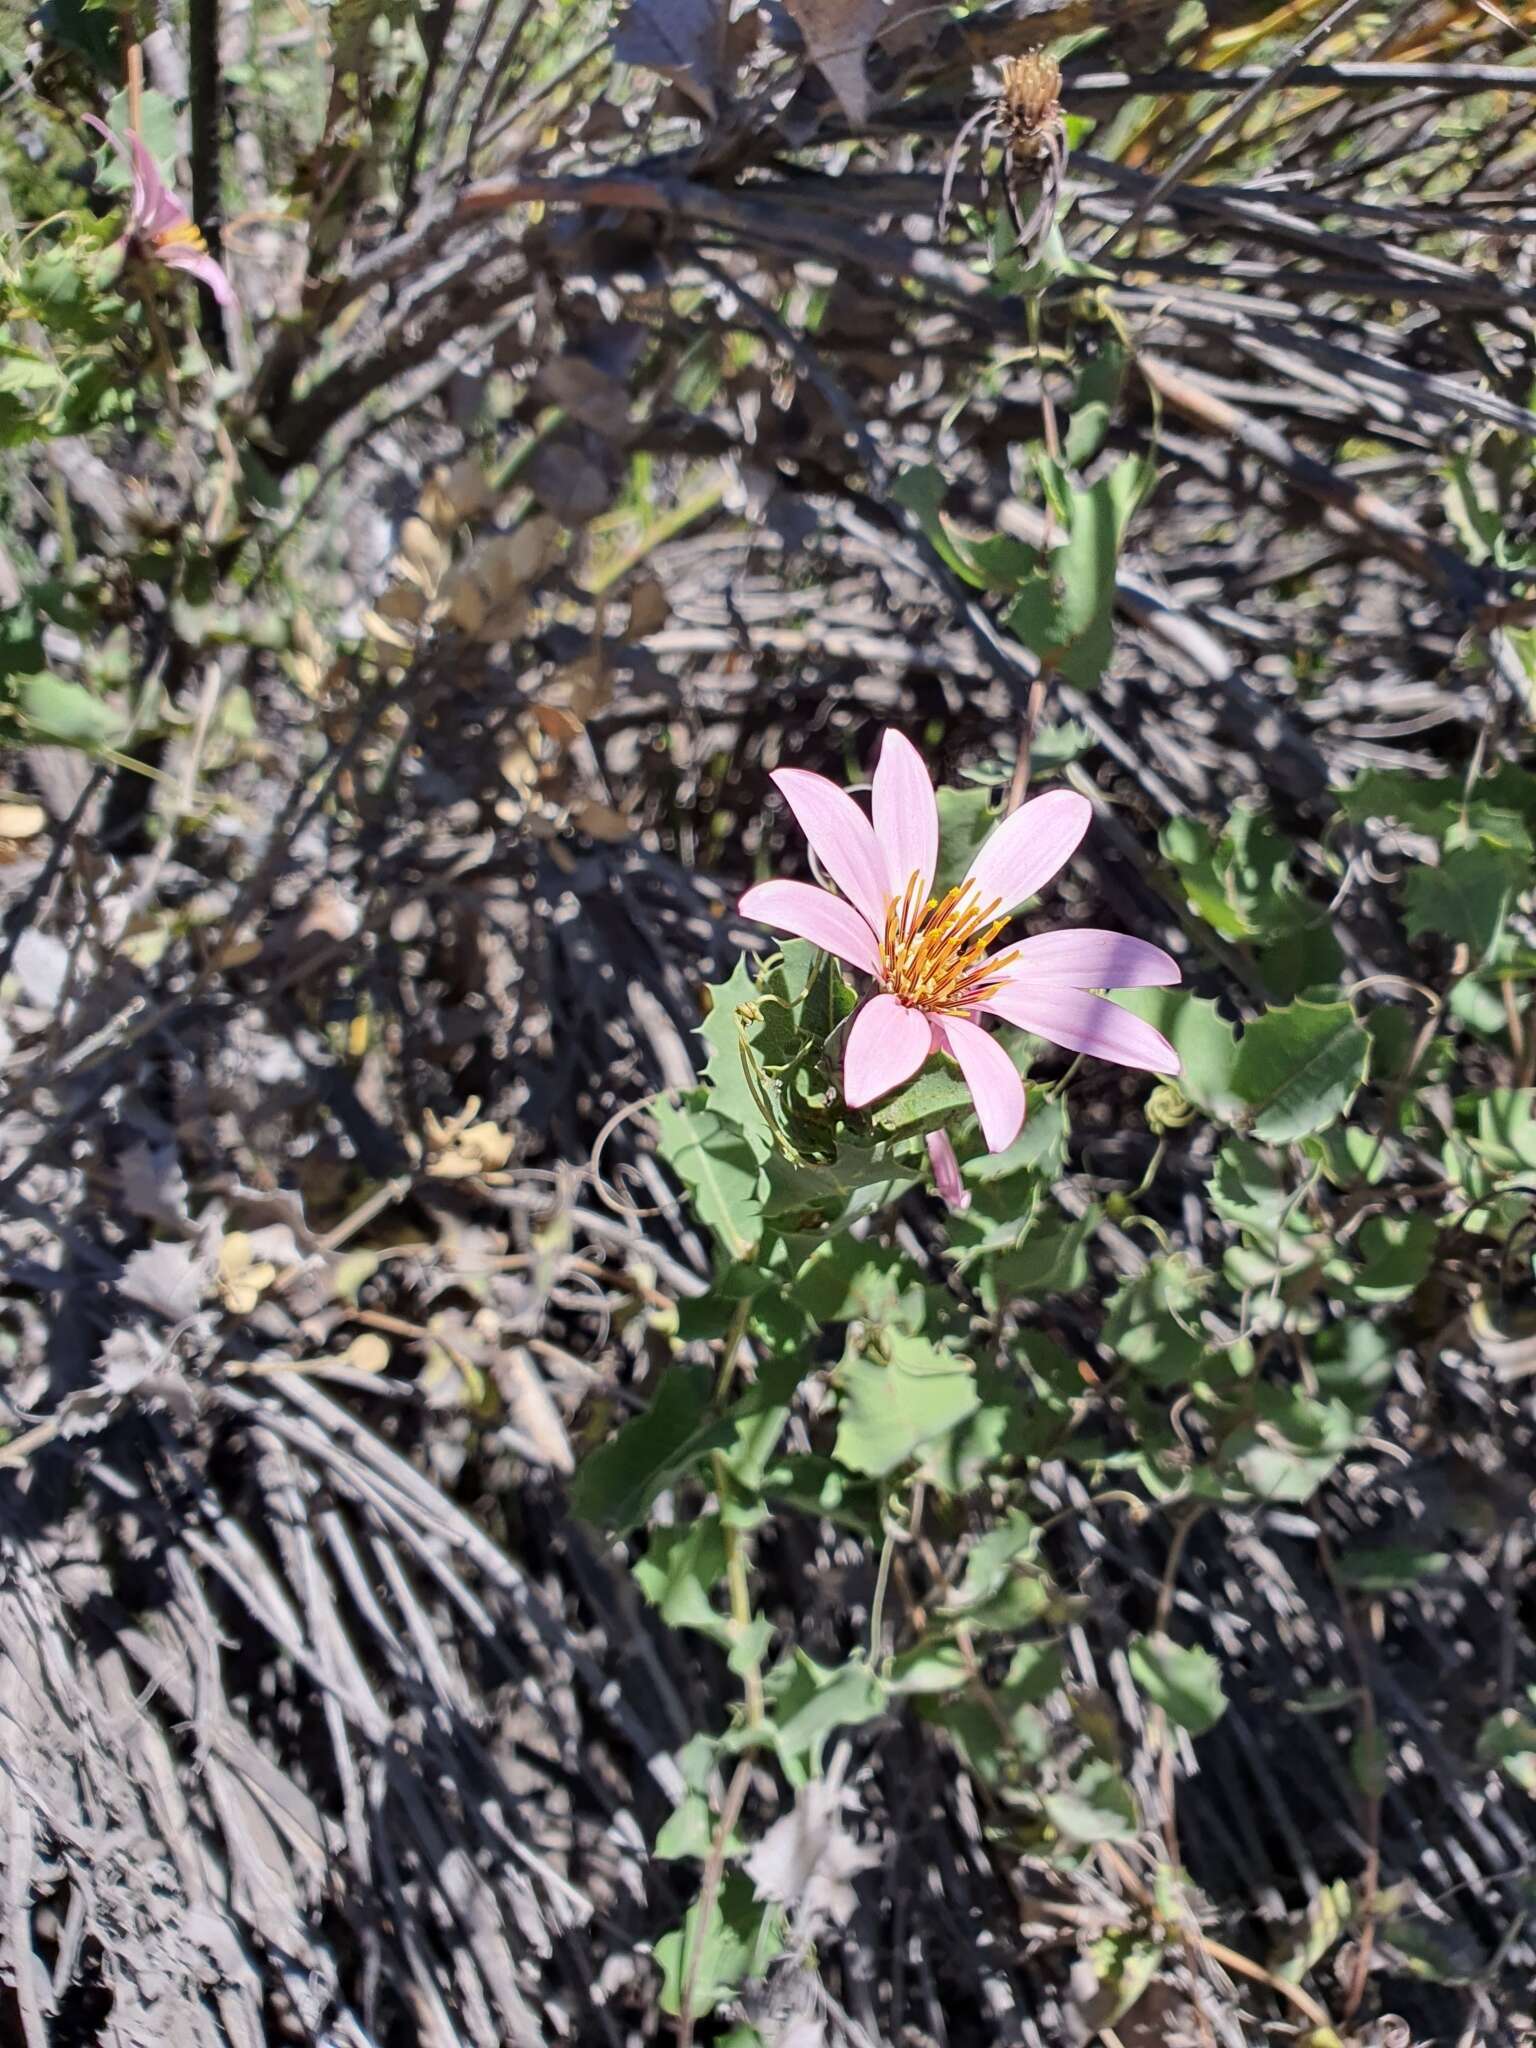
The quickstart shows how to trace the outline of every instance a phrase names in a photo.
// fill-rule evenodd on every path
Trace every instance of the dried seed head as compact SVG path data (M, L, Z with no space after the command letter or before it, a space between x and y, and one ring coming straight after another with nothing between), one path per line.
M1059 97L1062 81L1059 63L1048 52L1036 49L1004 61L1002 69L1002 99L1004 115L1014 136L1016 147L1038 142L1043 146L1045 136L1061 122Z

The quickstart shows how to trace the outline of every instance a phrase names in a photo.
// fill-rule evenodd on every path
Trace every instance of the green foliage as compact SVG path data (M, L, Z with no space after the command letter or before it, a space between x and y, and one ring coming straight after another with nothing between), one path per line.
M86 433L132 416L135 396L130 382L124 382L118 358L125 337L134 338L142 331L111 284L120 261L107 245L107 225L79 218L59 240L24 254L0 249L0 448L23 448L33 442Z
M1179 875L1189 908L1222 938L1251 946L1267 989L1282 998L1336 978L1342 960L1325 910L1302 891L1294 875L1295 850L1266 814L1249 805L1238 804L1218 833L1196 819L1172 818L1160 833L1161 850Z
M1219 835L1197 819L1172 818L1160 833L1161 850L1180 875L1192 907L1221 936L1238 939L1258 936L1283 925L1290 913L1292 896L1287 884L1292 852L1288 842L1250 805L1236 806Z
M1010 632L1044 662L1084 688L1095 687L1109 658L1118 561L1127 526L1155 480L1152 463L1129 456L1089 484L1072 473L1096 456L1104 437L1124 366L1118 350L1110 350L1084 373L1064 444L1065 464L1034 448L1030 454L1058 536L1042 551L1005 534L968 538L945 513L946 482L933 464L907 470L897 481L893 495L916 518L930 544L956 576L972 586L1008 600L1005 619Z
M1529 873L1528 863L1511 850L1483 842L1446 850L1437 867L1416 869L1403 886L1409 935L1438 937L1467 944L1478 961L1493 953L1501 936L1512 900Z
M691 1908L682 1926L656 1943L655 1956L663 1977L661 2009L673 2018L681 2012L684 1987L692 1986L691 2009L696 2016L707 2016L745 1980L761 1976L781 1945L783 1916L780 1908L757 1900L751 1883L744 1873L732 1871L724 1879L707 1920L701 1925L699 1904Z
M826 1740L835 1731L875 1719L886 1710L886 1689L881 1679L865 1665L854 1661L840 1667L824 1667L798 1649L765 1676L764 1693L771 1711L771 1741L792 1782L802 1782L809 1771L819 1773Z
M38 460L49 442L95 440L88 458L128 481L126 494L145 515L153 502L125 459L130 436L162 417L178 417L194 398L201 359L191 347L180 353L176 305L150 321L137 277L124 279L120 209L101 219L86 207L82 171L90 139L83 128L59 165L38 175L35 194L41 219L35 230L13 235L0 224L0 449ZM0 619L0 741L55 744L93 753L126 745L133 730L144 738L170 721L161 703L130 701L139 673L127 623L133 588L157 588L174 624L180 625L183 572L197 554L197 520L179 535L132 530L114 567L78 559L68 494L55 476L46 496L57 543L51 559L10 552L22 593ZM169 102L153 91L143 94L143 125L153 150L173 152L176 115ZM129 177L116 152L102 144L90 178L96 189L125 194ZM98 10L83 8L70 15L77 25L113 32ZM43 637L53 630L57 643L45 658ZM125 102L111 110L120 126L126 122ZM15 159L7 149L3 177Z
M1232 1072L1232 1083L1245 1105L1254 1136L1269 1143L1282 1143L1328 1129L1346 1109L1366 1075L1370 1040L1347 1001L1327 1004L1300 1001L1267 1013L1245 1029Z
M654 1109L663 1154L691 1192L696 1213L734 1260L746 1257L756 1245L763 1220L761 1181L757 1158L740 1125L710 1107L704 1090L686 1096L675 1106L663 1100Z
M1199 1323L1200 1306L1207 1285L1182 1258L1151 1260L1142 1274L1124 1284L1110 1300L1103 1328L1103 1340L1137 1377L1156 1386L1177 1388L1191 1381L1208 1350Z
M1082 1845L1134 1841L1140 1830L1140 1819L1133 1795L1118 1772L1107 1762L1096 1760L1083 1768L1063 1788L1045 1794L1042 1802L1045 1815L1058 1834L1070 1843Z
M1529 1796L1536 1796L1536 1719L1508 1707L1491 1717L1479 1732L1476 1748L1476 1760L1485 1767L1499 1769ZM1529 1695L1530 1706L1536 1710L1536 1690Z
M965 1115L971 1098L956 1064L945 1056L934 1056L912 1082L874 1106L870 1118L878 1132L889 1138L917 1137L946 1126L952 1119ZM1015 1064L1022 1063L1022 1050L1017 1039L1006 1048L1015 1058Z
M123 737L123 718L82 685L44 670L18 676L12 708L24 734L40 740L86 748L112 744Z
M1068 428L1063 443L1063 458L1069 469L1081 470L1101 451L1124 380L1127 356L1118 343L1111 342L1084 363L1078 375Z
M1350 1553L1339 1560L1336 1575L1342 1584L1367 1593L1380 1593L1417 1586L1425 1579L1443 1571L1450 1561L1446 1554L1410 1545L1380 1545Z
M941 894L960 882L974 857L999 819L999 811L992 788L973 787L945 787L936 793L940 825L940 855L935 877L935 891Z
M1354 1906L1350 1887L1341 1879L1320 1889L1308 1909L1302 1926L1271 1961L1276 1974L1291 1983L1299 1983L1335 1945L1348 1925Z
M1211 1653L1197 1646L1181 1646L1165 1635L1141 1637L1130 1646L1129 1661L1135 1683L1151 1703L1162 1710L1175 1725L1198 1737L1217 1724L1227 1706L1219 1663Z
M1532 895L1536 822L1536 776L1510 760L1476 780L1432 779L1398 770L1372 770L1337 795L1341 812L1354 826L1397 825L1432 843L1430 854L1414 860L1402 882L1402 915L1409 936L1440 952L1447 945L1467 948L1474 966L1514 968L1519 957L1519 942L1509 929L1510 912Z
M1091 2009L1094 2020L1103 2028L1110 2028L1137 2003L1155 1976L1165 1952L1163 1943L1139 1934L1133 1929L1113 1929L1093 1944L1090 1954L1098 1980L1098 1990Z
M19 741L32 739L90 749L117 744L124 738L128 724L124 712L84 683L56 674L48 664L44 649L44 633L53 626L75 634L92 624L90 609L70 585L58 579L39 578L19 604L0 616L0 740ZM108 649L93 667L103 682L109 679Z
M1051 1577L1041 1465L1064 1462L1101 1501L1131 1502L1136 1513L1303 1506L1370 1440L1406 1326L1479 1236L1525 1271L1536 1160L1536 1089L1507 1061L1496 1085L1457 1083L1462 1043L1507 1038L1513 978L1536 976L1520 949L1536 787L1502 769L1467 787L1375 772L1340 794L1339 831L1415 833L1433 856L1405 867L1399 902L1405 939L1468 970L1425 1022L1425 990L1347 985L1318 874L1334 879L1329 850L1300 846L1268 812L1244 805L1218 825L1180 818L1162 830L1163 879L1202 961L1237 965L1219 1002L1191 985L1119 991L1112 999L1168 1036L1183 1068L1121 1113L1120 1143L1146 1164L1139 1185L1084 1187L1068 1093L1028 1075L1038 1047L1022 1032L996 1035L1026 1081L1025 1128L1005 1154L984 1151L962 1075L941 1056L868 1112L849 1113L839 1092L839 1047L857 997L836 965L800 941L746 964L709 994L702 1086L655 1109L659 1152L714 1250L713 1289L679 1311L675 1348L643 1410L588 1456L575 1486L579 1511L634 1539L636 1584L662 1620L710 1645L742 1687L741 1708L683 1762L688 1786L658 1848L703 1864L716 1852L720 1782L744 1750L800 1793L850 1731L905 1713L942 1732L1017 1850L1071 1868L1100 1844L1137 1840L1145 1824L1123 1770L1114 1708L1069 1691L1061 1639L1088 1606ZM902 496L956 575L1010 604L1013 621L1064 674L1098 674L1120 534L1141 482L1123 464L1082 490L1064 466L1036 466L1062 538L1045 563L951 523L936 472L909 474ZM852 1611L842 1661L782 1639L751 1607L751 1550L768 1529L800 1518L858 1540L877 1591ZM1228 1706L1221 1661L1212 1649L1153 1632L1120 1642L1142 1699L1188 1737L1208 1735ZM752 1847L735 1830L700 1972L700 2013L774 1954L783 1925L743 1882ZM1448 1563L1442 1552L1411 1541L1361 1543L1336 1561L1338 1599L1408 1597ZM1004 763L941 795L943 888L961 874L992 824ZM943 1262L912 1256L913 1211L932 1184L924 1138L941 1130L955 1143L968 1201L943 1217ZM1098 2012L1128 2011L1161 1952L1163 1925L1105 1937ZM1157 1180L1167 1153L1187 1147L1204 1183L1204 1237L1175 1242ZM1525 1784L1536 1748L1525 1719L1504 1716L1484 1729L1477 1760ZM1080 395L1068 452L1092 460L1114 382ZM1350 1767L1363 1794L1380 1796L1389 1759L1378 1738L1357 1726ZM1297 1934L1301 1972L1339 1937L1349 1899ZM682 1930L657 1947L675 2001ZM915 1553L926 1586L915 1602L905 1584Z
M1005 618L1009 628L1029 649L1075 684L1089 689L1096 685L1108 661L1112 642L1112 618L1119 553L1130 518L1150 488L1154 473L1151 464L1129 456L1086 489L1072 483L1065 472L1041 455L1036 461L1067 535L1021 583Z
M1182 1095L1208 1115L1222 1122L1232 1122L1242 1111L1245 1100L1234 1084L1237 1059L1237 1036L1214 1002L1175 988L1148 988L1114 993L1112 1000L1157 1028L1171 1042L1183 1066L1177 1084Z
M899 1331L882 1332L881 1357L851 1351L836 1374L841 1408L833 1455L847 1470L876 1477L886 1476L908 1462L923 1447L948 1434L976 1412L979 1402L972 1363Z

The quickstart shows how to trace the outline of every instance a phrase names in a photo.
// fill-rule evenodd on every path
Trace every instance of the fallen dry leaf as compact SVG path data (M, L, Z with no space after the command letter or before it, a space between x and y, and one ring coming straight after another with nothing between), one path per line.
M479 573L493 597L501 598L537 579L557 560L561 551L559 529L555 520L546 515L533 514L522 520L516 528L487 542L476 558Z
M633 828L629 820L616 810L594 799L578 801L571 809L571 823L580 831L595 839L609 843L619 843L631 837Z
M530 706L530 715L546 737L563 747L568 747L580 738L584 729L581 720L568 708L542 702L537 702Z
M859 1844L843 1823L844 1809L853 1806L852 1794L829 1780L816 1780L800 1788L793 1809L773 1824L748 1855L744 1865L757 1897L793 1906L805 1933L818 1923L846 1924L857 1904L851 1878L880 1859L878 1850Z
M544 365L537 382L542 395L606 439L624 440L630 427L630 395L628 383L582 355L568 354Z
M414 636L402 631L375 609L363 613L362 626L374 644L375 657L387 665L393 656L410 653L414 646Z
M185 1243L160 1241L131 1255L126 1262L118 1285L121 1296L145 1307L173 1322L184 1321L196 1313L204 1296L214 1263L212 1255Z
M0 798L0 839L21 841L34 836L43 829L47 821L47 814L41 805L15 796Z
M672 614L668 594L658 578L652 575L643 575L634 580L629 592L629 614L627 636L632 642L642 640L663 627Z
M678 86L712 120L718 118L720 102L728 87L726 52L728 25L726 0L634 0L619 22L614 38L614 55L619 61L656 72Z
M260 957L264 949L262 941L253 937L234 940L219 950L214 959L214 965L222 972L243 966Z
M449 619L463 632L487 643L520 637L528 615L527 589L558 559L561 549L559 527L554 519L543 513L525 519L511 533L494 535L484 541L442 586Z
M870 105L870 88L865 69L866 54L890 18L883 0L785 0L786 7L804 35L808 59L820 68L851 126L860 127L867 121Z
M423 490L419 508L421 516L439 533L445 533L486 510L492 501L493 494L490 483L479 463L465 456L449 468L436 471Z
M430 1109L424 1114L423 1129L428 1151L428 1174L437 1178L456 1179L495 1174L507 1165L514 1148L514 1139L491 1121L474 1122L480 1107L479 1097L472 1097L456 1117L443 1122Z
M399 553L395 559L397 567L428 596L434 593L449 563L449 550L425 518L413 517L406 520L401 528Z
M598 712L606 708L612 701L612 680L601 653L581 657L557 671L541 691L541 702L563 705L584 725Z
M428 596L413 581L400 581L391 584L381 593L373 610L373 615L394 624L415 626L421 622L428 608Z
M253 1311L262 1294L277 1278L277 1268L272 1262L255 1258L250 1237L245 1232L235 1231L226 1235L218 1248L217 1287L222 1304L230 1314L247 1315Z

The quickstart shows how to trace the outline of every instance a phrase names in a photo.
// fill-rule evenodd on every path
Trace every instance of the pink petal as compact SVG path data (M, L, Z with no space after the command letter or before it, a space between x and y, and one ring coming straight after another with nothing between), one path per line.
M901 897L914 873L919 879L918 899L925 902L931 893L939 846L939 819L933 788L922 758L908 739L897 730L888 730L884 735L872 785L874 832L884 857L890 896Z
M1176 1075L1180 1072L1180 1060L1167 1040L1153 1027L1101 997L1070 988L1026 987L1013 983L997 991L982 1007L1011 1023L1059 1046L1136 1068Z
M809 941L864 972L878 976L880 969L878 945L866 922L851 905L827 891L795 880L773 880L748 889L739 902L740 915Z
M132 176L126 233L128 237L149 238L189 219L189 213L169 191L152 156L139 136L131 132L125 140L94 115L82 116L86 124L99 133L129 166Z
M160 260L169 267L187 272L207 285L219 303L226 308L234 308L239 303L230 281L217 261L205 251L185 250L174 245L157 253Z
M1093 928L1053 930L1027 939L995 956L991 965L1031 987L1112 988L1175 984L1180 980L1180 970L1174 959L1159 947L1127 935Z
M874 931L883 933L888 895L885 866L872 825L848 793L820 775L798 769L780 769L770 777L784 797L818 859Z
M123 241L130 241L147 232L148 212L140 158L145 156L143 145L135 139L133 148L94 114L85 114L82 119L88 126L97 131L127 165L131 174L131 187Z
M976 883L983 905L997 902L1006 913L1038 893L1058 872L1078 846L1092 819L1092 806L1084 796L1068 791L1052 791L1029 801L995 827L972 862L968 878Z
M937 1193L951 1210L962 1213L971 1206L971 1194L964 1186L953 1145L946 1132L941 1129L928 1133L926 1142Z
M922 1066L933 1046L934 1032L926 1015L899 1002L893 995L879 994L856 1013L846 1042L843 1067L843 1096L849 1109L859 1109L905 1084Z
M164 182L157 164L140 137L131 131L126 138L134 169L134 224L145 236L154 236L169 228L185 223L190 217L188 211L174 196Z
M1026 1104L1022 1080L1005 1051L986 1031L965 1019L951 1016L938 1028L941 1040L957 1061L971 1093L986 1144L991 1152L1002 1152L1016 1139L1024 1123Z
M88 113L82 117L85 124L99 133L105 141L109 143L131 166L132 161L125 144L108 125L97 116Z

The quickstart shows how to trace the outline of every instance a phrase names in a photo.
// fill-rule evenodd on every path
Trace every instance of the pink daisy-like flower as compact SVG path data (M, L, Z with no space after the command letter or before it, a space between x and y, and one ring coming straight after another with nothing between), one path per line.
M124 139L93 115L85 115L86 122L106 139L130 167L131 183L128 214L120 244L127 258L154 261L184 271L206 283L222 307L234 307L239 301L223 268L208 252L204 238L180 201L165 184L155 160L138 134L130 130Z
M843 1091L848 1108L860 1109L907 1083L935 1050L953 1055L971 1093L988 1150L1003 1151L1017 1137L1025 1116L1024 1086L1010 1057L977 1019L988 1014L1069 1050L1160 1073L1178 1074L1181 1062L1167 1040L1151 1026L1090 991L1177 983L1180 969L1165 951L1145 941L1105 930L1061 928L989 953L1016 908L1048 884L1074 852L1091 822L1092 807L1082 795L1055 790L1028 801L993 829L959 884L938 901L932 896L940 825L932 785L919 753L898 731L884 735L872 785L873 825L847 792L814 772L782 768L771 777L841 895L795 880L773 880L751 887L740 900L742 914L821 947L875 980L879 991L855 1013L844 1050Z

